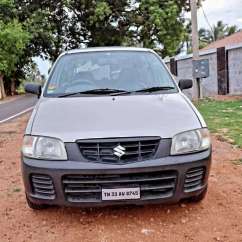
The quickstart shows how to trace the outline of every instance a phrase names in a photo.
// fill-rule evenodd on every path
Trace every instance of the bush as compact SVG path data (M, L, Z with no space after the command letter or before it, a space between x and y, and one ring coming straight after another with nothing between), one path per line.
M20 82L20 83L16 90L17 94L21 95L19 94L25 94L24 85L27 81L25 79L21 79Z

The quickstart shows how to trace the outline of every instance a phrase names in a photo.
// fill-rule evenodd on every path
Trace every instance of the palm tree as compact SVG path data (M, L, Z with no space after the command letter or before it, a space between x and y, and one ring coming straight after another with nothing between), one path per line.
M235 25L230 26L226 24L225 25L222 21L218 21L217 24L212 26L210 30L209 29L201 28L200 29L198 33L199 35L199 48L201 49L205 47L209 44L215 41L231 35L236 32L239 31L237 26ZM182 41L181 46L178 50L178 54L180 52L182 48L185 48L187 53L191 53L192 51L192 46L191 41L192 37L191 22L189 20L185 26L186 32L184 35L183 42Z
M200 42L209 43L211 43L213 40L214 39L213 36L212 32L204 28L200 28L198 32L199 36L199 38Z
M234 33L239 31L237 26L235 25L231 26L228 26L227 28L227 32L228 36Z
M232 34L238 31L238 27L235 25L230 26L226 24L225 25L222 21L218 21L216 25L212 25L214 26L209 30L202 28L199 31L199 38L201 42L204 42L208 44L214 41L219 40Z

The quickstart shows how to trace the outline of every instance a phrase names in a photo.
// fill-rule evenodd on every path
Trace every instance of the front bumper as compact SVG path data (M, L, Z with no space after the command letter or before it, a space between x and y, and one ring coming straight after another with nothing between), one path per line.
M36 160L22 157L22 171L26 194L31 202L38 204L44 204L64 206L77 206L88 207L114 205L127 204L134 204L138 205L156 203L176 203L183 199L198 195L206 189L211 162L211 149L205 151L193 154L174 156L170 156L158 159L120 165L87 162L75 161L58 161ZM144 192L140 199L136 200L104 201L101 200L101 192L95 192L95 199L92 198L92 193L84 193L89 196L88 199L71 199L69 195L66 191L65 185L63 181L66 176L81 176L81 179L93 177L93 180L89 180L90 183L101 189L103 184L95 183L95 179L101 176L101 178L105 177L120 176L123 180L117 183L112 183L112 181L108 183L109 188L113 188L120 187L138 185L142 187L156 186L162 181L160 190L147 190L151 193ZM51 181L54 193L44 195L35 191L33 184L33 176L38 176L48 180L42 180L47 182ZM127 177L132 180L127 183L123 183ZM166 187L171 187L171 181L174 187L168 191ZM153 175L158 176L157 181L153 180ZM191 189L186 189L187 185L192 184ZM84 181L85 184L81 184L83 190L83 185L90 186ZM40 184L44 189L46 184ZM78 184L82 183L79 178ZM84 194L82 191L79 197Z

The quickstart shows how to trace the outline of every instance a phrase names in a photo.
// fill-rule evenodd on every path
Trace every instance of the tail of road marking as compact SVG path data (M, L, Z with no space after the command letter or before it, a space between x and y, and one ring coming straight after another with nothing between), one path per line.
M33 110L34 106L29 108L28 108L20 112L5 119L1 120L0 119L0 124L1 124L15 118L32 110Z

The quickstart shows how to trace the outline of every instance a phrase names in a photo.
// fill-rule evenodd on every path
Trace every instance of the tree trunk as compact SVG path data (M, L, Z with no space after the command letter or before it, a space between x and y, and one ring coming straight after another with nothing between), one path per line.
M12 78L11 81L11 96L14 96L15 95L15 91L16 85L15 84L16 82L14 78Z
M3 80L4 75L0 73L0 99L4 99L6 96L4 85Z

